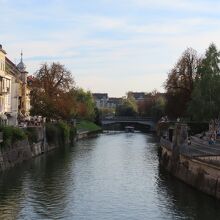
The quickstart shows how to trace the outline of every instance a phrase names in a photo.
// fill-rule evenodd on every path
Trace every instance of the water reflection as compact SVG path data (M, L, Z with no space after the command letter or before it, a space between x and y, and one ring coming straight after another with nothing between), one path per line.
M161 203L161 206L166 206L166 210L173 210L174 214L185 219L205 220L208 219L220 219L220 203L219 201L200 192L186 185L169 174L160 166L159 170L158 193ZM164 201L170 201L168 203Z
M25 177L25 173L19 171L22 170L18 168L18 170L11 169L13 170L10 171L6 171L0 175L0 219L16 219L21 210L21 204L25 197L25 193L23 189L23 184Z
M111 135L101 135L100 137L81 141L74 146L62 148L43 156L36 158L4 173L0 177L0 219L112 219L182 219L220 219L220 206L219 202L193 189L178 181L159 167L158 158L158 147L154 136L139 133L129 134L122 133Z

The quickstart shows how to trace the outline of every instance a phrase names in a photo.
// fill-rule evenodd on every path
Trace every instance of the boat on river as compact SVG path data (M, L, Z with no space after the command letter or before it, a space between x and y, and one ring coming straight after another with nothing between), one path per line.
M126 126L125 128L125 132L128 133L134 133L134 127L132 126Z

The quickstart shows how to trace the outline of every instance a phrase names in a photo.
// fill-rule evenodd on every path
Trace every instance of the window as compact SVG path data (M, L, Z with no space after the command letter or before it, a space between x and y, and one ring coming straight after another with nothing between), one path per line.
M0 77L0 94L6 93L10 92L10 80L6 78L2 77Z
M0 59L0 70L4 71L5 69L5 65L4 60Z

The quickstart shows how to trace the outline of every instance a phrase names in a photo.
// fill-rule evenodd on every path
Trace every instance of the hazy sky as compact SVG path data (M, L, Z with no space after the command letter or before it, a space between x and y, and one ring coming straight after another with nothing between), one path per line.
M155 88L161 91L168 72L173 66L183 51L188 47L192 47L202 54L212 41L220 46L220 1L214 0L115 0L0 0L0 41L11 60L17 63L22 49L27 70L31 73L35 72L43 62L58 61L66 66L72 73L77 85L95 92L107 92L112 96L122 96L128 91L150 91Z

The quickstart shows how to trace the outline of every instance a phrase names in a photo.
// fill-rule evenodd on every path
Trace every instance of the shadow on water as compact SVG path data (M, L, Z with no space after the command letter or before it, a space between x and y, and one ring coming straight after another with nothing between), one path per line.
M0 174L0 219L26 219L31 213L31 219L64 219L69 216L71 216L70 210L67 208L69 203L69 196L74 188L75 177L74 168L76 162L80 160L86 160L86 155L88 155L93 148L91 146L95 146L96 138L92 138L80 141L80 148L74 145L70 146L61 147L44 155L37 157L32 160L24 162L11 169L5 171Z
M158 193L158 200L161 204L158 206L164 207L164 215L167 211L167 216L171 215L173 219L184 219L201 220L205 220L209 219L216 220L220 219L220 200L218 200L201 192L198 190L186 184L170 174L158 163L157 189ZM147 143L152 145L150 151L155 157L159 162L159 151L160 151L158 142L159 142L158 138L154 135L147 135Z
M28 212L35 213L38 215L31 218L39 217L48 218L47 213L56 218L59 218L59 214L65 212L65 198L67 193L66 189L69 183L73 184L73 180L69 180L70 175L68 175L70 168L67 167L71 165L70 160L71 156L69 152L72 148L68 146L66 147L60 148L46 154L25 162L0 174L0 215L1 213L0 219L26 219ZM74 178L72 174L70 178ZM35 210L32 212L31 209Z
M145 219L150 216L154 219L190 219L194 220L216 219L220 219L220 202L190 187L173 177L159 166L158 147L158 139L153 135L146 135L139 133L128 134L120 133L121 134L109 135L102 134L100 137L78 141L74 146L69 146L63 147L24 163L12 169L0 174L0 219L99 219L102 217L106 219L140 219L140 215Z
M161 203L165 204L167 200L170 201L166 205L168 209L174 210L174 213L177 213L178 216L182 216L183 219L204 220L210 219L214 220L220 219L220 201L205 194L187 185L181 181L171 175L166 171L165 171L163 167L159 166L158 182L157 186L160 199Z
M21 209L21 205L22 201L25 197L25 193L23 189L23 184L25 176L25 173L22 167L18 167L15 169L11 169L10 171L6 171L0 174L0 219L16 219L16 218L19 212L20 214Z

